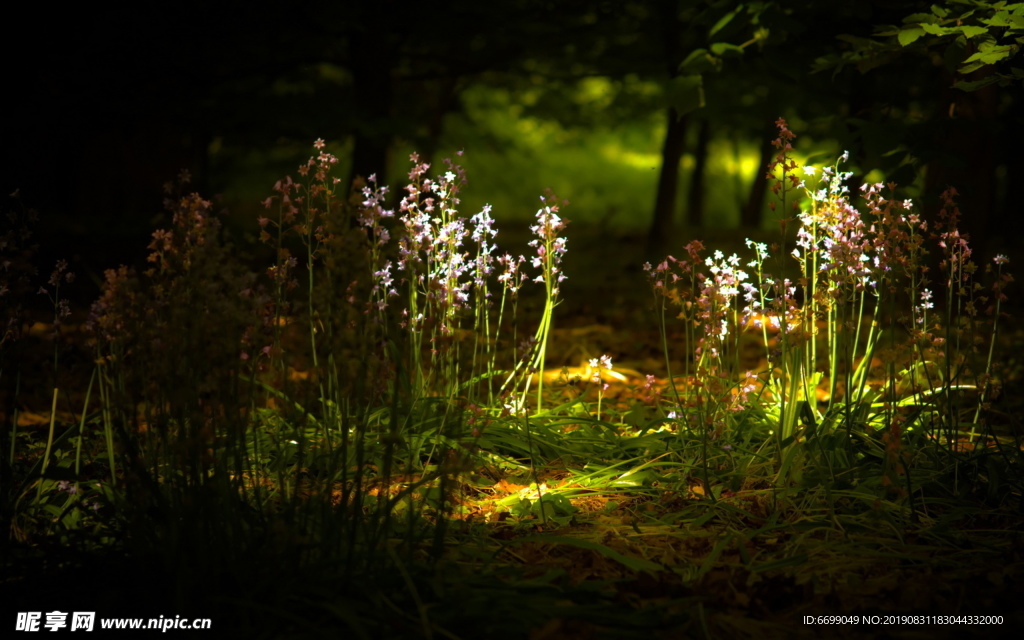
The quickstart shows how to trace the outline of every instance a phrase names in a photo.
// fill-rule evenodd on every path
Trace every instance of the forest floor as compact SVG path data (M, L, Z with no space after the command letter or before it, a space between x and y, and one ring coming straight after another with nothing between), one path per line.
M889 638L1016 637L1024 623L1024 515L1018 490L1015 505L984 506L984 496L964 496L960 507L948 502L925 508L903 528L893 528L883 509L849 512L856 499L837 495L833 507L808 509L806 497L753 484L709 502L700 483L677 477L686 490L620 489L587 493L567 460L553 460L537 470L536 480L554 489L576 484L575 515L558 527L541 530L508 519L507 499L530 490L530 478L508 476L477 486L463 485L434 592L420 613L435 626L434 637L559 639L712 637L717 638ZM652 292L644 270L644 238L635 234L571 229L563 304L556 309L549 359L552 398L580 393L569 381L573 373L585 372L589 359L610 355L617 375L605 397L610 407L627 406L651 374L664 383L666 368ZM18 575L0 583L9 593L2 625L14 622L13 612L83 600L95 603L136 602L161 597L159 588L139 594L140 584L159 584L159 567L147 579L137 575L140 568L103 557L27 576L31 562L46 563L21 548ZM1000 336L1002 395L994 410L1007 437L1020 437L1020 417L1024 415L1024 328L1010 320ZM23 381L18 428L43 432L49 421L47 396L32 390L52 388L44 363L53 355L48 326L43 321L30 332L38 368ZM81 350L68 354L60 385L72 390L66 409L57 408L61 421L72 422L88 379L89 357ZM740 237L723 232L704 245L747 256ZM78 310L63 339L80 342L83 310ZM670 350L682 342L680 330L669 330ZM507 241L521 247L522 230L509 232ZM968 616L942 623L918 616ZM754 367L762 355L755 348L745 356ZM1001 616L1001 624L982 624L988 620L969 616ZM74 556L52 548L44 551L68 558ZM531 317L528 300L522 317Z

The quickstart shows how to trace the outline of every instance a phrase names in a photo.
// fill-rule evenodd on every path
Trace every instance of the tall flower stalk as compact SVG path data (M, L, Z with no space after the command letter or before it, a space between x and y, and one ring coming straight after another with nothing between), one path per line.
M545 305L543 315L535 337L536 351L530 368L538 374L537 400L537 411L541 412L543 404L543 374L546 358L547 345L553 321L553 311L560 302L560 285L566 278L561 266L562 259L566 251L567 239L559 235L569 223L558 216L558 204L549 204L542 195L543 207L536 212L536 224L530 227L536 238L529 243L536 251L532 264L542 272L535 278L535 282L542 282L545 287Z
M538 413L543 410L543 374L546 358L547 345L553 321L553 311L560 302L560 284L566 280L561 264L567 245L567 239L559 234L568 226L568 221L561 218L555 196L549 194L548 198L541 196L543 207L536 212L535 223L530 228L535 237L529 244L535 251L530 264L540 271L533 281L545 285L545 303L542 317L525 356L505 383L506 388L521 369L525 369L522 385L517 394L515 410L523 411L533 375L537 376L536 408Z

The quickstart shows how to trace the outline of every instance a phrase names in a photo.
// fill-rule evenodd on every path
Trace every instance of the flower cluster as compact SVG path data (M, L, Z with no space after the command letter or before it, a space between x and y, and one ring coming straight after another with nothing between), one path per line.
M150 253L146 260L155 264L159 274L171 275L178 273L185 273L191 270L194 258L211 239L219 227L219 222L211 215L212 203L202 198L195 192L181 198L173 207L172 224L170 229L161 229L154 232L152 240L148 246ZM147 272L151 275L155 272L151 270Z
M369 245L369 259L372 275L372 283L370 307L382 313L386 308L388 299L399 296L392 274L393 263L383 257L391 239L391 234L386 222L394 217L394 211L384 207L388 192L388 186L378 186L376 175L372 174L368 179L369 184L362 188L363 199L357 217L358 223L365 229Z
M792 255L800 264L803 273L812 275L822 285L814 294L838 299L849 289L861 290L864 286L877 284L870 279L867 265L870 242L860 214L849 201L846 183L853 175L849 172L840 172L837 167L825 167L821 174L822 187L815 191L806 187L812 206L810 210L801 212L798 216L801 223ZM804 169L809 176L814 174L814 167Z
M97 358L120 383L114 385L119 395L141 392L150 406L164 405L172 394L183 406L196 407L191 402L195 396L206 394L211 398L227 384L224 372L238 366L245 331L257 317L252 303L253 279L237 262L231 260L228 248L219 239L219 220L211 213L212 203L192 192L170 203L172 226L155 232L149 245L149 268L140 274L125 266L107 271L100 298L92 306L88 327L96 338ZM214 401L207 399L202 411L213 410Z
M405 273L411 285L409 305L405 312L409 317L409 326L416 331L422 329L428 320L444 336L451 336L457 328L460 314L469 306L471 289L475 284L481 296L486 297L485 280L492 270L492 246L489 241L496 235L488 206L469 220L472 230L467 227L467 220L459 216L457 208L460 202L458 194L465 182L464 171L448 160L448 171L434 179L425 177L430 165L420 162L417 154L411 154L413 167L409 174L410 181L405 188L406 194L399 205L399 214L404 231L399 240L399 255L398 270ZM467 238L474 240L477 246L476 256L471 257L465 246ZM376 275L381 286L388 271L385 266Z
M497 279L502 285L512 296L516 296L527 278L526 274L521 270L522 265L526 262L525 256L514 257L507 253L496 258L497 263L502 267L502 272L499 274Z
M775 123L779 131L779 136L771 143L777 151L776 156L768 167L767 178L772 181L771 192L785 205L789 191L802 187L802 182L796 173L797 163L788 156L793 149L792 143L796 136L789 128L786 120L780 117ZM773 201L769 203L769 207L774 213L778 205ZM798 203L794 200L791 204L794 208L798 208ZM784 217L781 223L785 229L787 221ZM776 180L776 171L781 171L781 176Z
M100 297L93 303L86 327L104 342L109 344L120 343L130 343L132 339L131 331L140 319L135 315L139 306L137 298L139 289L134 271L122 264L118 269L106 269Z
M961 214L955 200L959 194L956 189L951 187L942 194L943 205L939 212L935 233L942 256L939 267L947 277L947 286L950 291L962 295L968 294L969 285L977 268L971 259L973 251L968 242L969 238L959 231L958 225Z
M486 279L493 271L493 263L495 259L492 255L495 247L491 242L497 234L491 214L491 205L487 204L476 214L469 219L473 228L471 236L477 247L476 255L473 260L473 282L478 291L486 298L490 295L486 290Z
M528 244L536 250L531 262L534 268L540 269L541 273L535 277L534 281L538 283L546 283L551 299L556 300L559 294L561 282L565 281L566 277L561 267L561 261L566 251L567 239L559 235L569 222L562 219L558 214L559 209L557 204L547 204L547 199L543 195L540 200L546 204L536 212L536 223L529 228L536 237Z
M65 259L58 260L52 273L47 283L49 287L45 286L40 287L38 293L48 296L55 310L54 322L55 327L59 324L61 319L69 317L71 313L70 307L67 298L60 297L60 289L61 283L65 283L69 284L74 282L75 274L68 269L68 264Z
M655 293L680 304L686 309L692 308L692 299L698 276L695 267L703 263L701 254L704 249L703 244L698 240L694 240L685 245L684 249L687 253L688 259L678 259L672 256L668 256L656 266L652 266L648 261L643 267L651 281Z
M589 360L590 376L590 381L594 384L601 384L602 380L601 369L610 371L613 369L611 356L603 355L598 358L593 358ZM602 388L607 389L608 384L604 384Z
M503 291L496 321L501 327L506 293L514 299L528 278L523 269L525 256L497 255L494 242L497 232L490 204L466 219L459 213L459 195L466 182L464 169L447 158L444 173L430 177L431 166L414 153L403 196L394 210L386 208L387 188L377 186L375 175L364 188L357 219L367 234L371 272L371 308L383 326L385 309L397 304L394 299L402 297L405 303L398 312L398 326L410 332L412 357L417 359L422 347L429 346L430 366L421 368L418 359L414 366L426 386L446 385L457 372L458 343L468 318L477 337L472 346L473 367L482 362L494 372L494 352L490 336L492 296L488 280L496 274ZM539 225L550 234L564 227L551 207ZM538 250L542 257L547 251L559 258L564 251L564 239L555 238Z
M706 259L705 264L709 269L710 275L698 274L698 278L701 284L699 296L697 300L697 318L703 326L703 336L696 350L698 357L706 352L711 358L718 358L725 339L730 333L730 322L735 311L734 303L748 274L739 269L739 257L734 254L726 258L721 251L716 251L713 256Z
M308 247L312 257L320 245L329 239L324 220L331 212L335 189L341 179L330 175L332 168L338 164L338 158L324 150L326 144L322 138L313 142L315 153L297 168L297 172L306 179L305 183L294 181L290 175L277 181L272 188L274 193L261 202L267 210L272 209L276 201L278 208L277 220L273 220L265 216L258 217L261 241L268 243L276 239L280 251L284 234L289 230L294 231ZM267 228L277 229L273 236Z

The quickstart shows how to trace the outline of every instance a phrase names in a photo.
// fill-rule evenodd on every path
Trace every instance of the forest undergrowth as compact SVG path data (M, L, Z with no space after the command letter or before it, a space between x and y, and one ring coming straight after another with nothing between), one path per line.
M617 275L629 290L625 295L594 279L616 248L598 238L575 271L566 203L550 192L542 197L525 247L501 243L489 206L467 218L458 209L467 178L454 160L435 172L415 156L402 195L370 179L348 194L331 173L337 161L317 140L312 158L274 185L258 223L269 265L253 270L227 241L209 202L180 183L167 189L171 226L154 232L145 267L111 269L85 322L78 324L66 297L75 277L65 261L36 281L29 212L13 210L1 246L3 416L0 457L3 586L15 611L96 609L99 615L207 615L219 636L306 637L344 632L360 638L794 637L828 632L839 637L932 637L981 629L999 636L1021 621L1016 600L1022 581L1020 372L1006 309L1007 257L976 264L951 188L937 219L923 220L891 184L851 187L843 156L831 167L797 167L789 156L795 136L780 118L772 193L787 222L773 243L748 240L738 256L690 241L681 252ZM46 295L53 320L31 324L24 300ZM573 303L571 274L590 272L588 299ZM868 616L903 616L893 625Z

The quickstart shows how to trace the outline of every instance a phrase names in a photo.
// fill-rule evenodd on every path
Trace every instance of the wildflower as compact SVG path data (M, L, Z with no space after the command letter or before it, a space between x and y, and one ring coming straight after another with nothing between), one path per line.
M610 356L603 355L598 358L593 358L589 360L589 366L591 370L591 381L596 384L601 383L601 369L612 370L612 361Z
M551 297L557 297L559 292L559 284L567 279L559 266L562 258L566 252L567 238L557 236L568 224L557 215L558 209L557 205L550 205L539 209L536 214L537 224L530 227L536 238L530 242L528 246L535 247L537 255L533 257L532 263L535 268L541 269L541 274L535 278L535 282L547 282L551 287ZM545 201L543 195L540 200Z
M503 267L503 271L498 277L498 281L502 283L509 293L515 296L527 278L525 274L520 271L520 266L526 262L526 257L521 255L514 259L509 253L497 258L497 263Z

